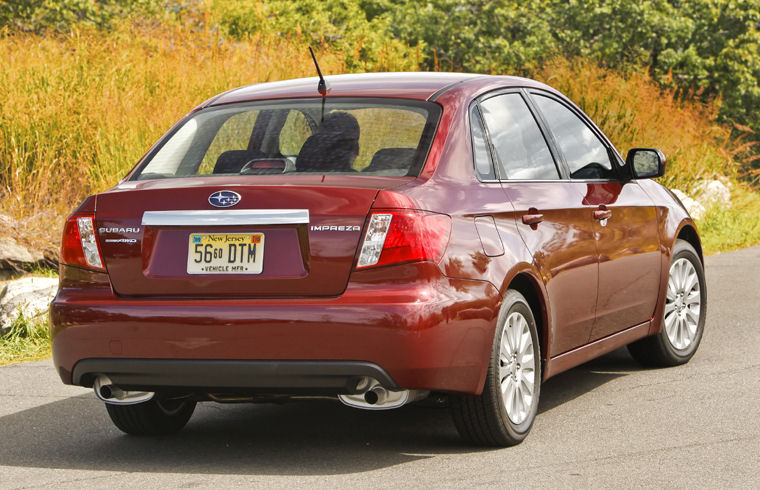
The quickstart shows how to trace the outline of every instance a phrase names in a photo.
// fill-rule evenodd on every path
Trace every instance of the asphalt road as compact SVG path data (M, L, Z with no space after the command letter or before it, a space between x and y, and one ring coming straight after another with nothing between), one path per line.
M50 361L0 367L0 488L57 487L265 487L269 488L316 487L546 487L759 488L760 480L760 247L708 257L707 266L709 307L705 334L699 351L688 365L668 369L648 370L640 368L623 349L549 380L543 387L539 414L530 437L520 446L506 449L478 449L461 443L446 409L410 406L382 413L353 410L330 400L306 401L281 406L200 404L186 429L176 436L153 438L127 437L113 427L103 406L89 390L61 385Z

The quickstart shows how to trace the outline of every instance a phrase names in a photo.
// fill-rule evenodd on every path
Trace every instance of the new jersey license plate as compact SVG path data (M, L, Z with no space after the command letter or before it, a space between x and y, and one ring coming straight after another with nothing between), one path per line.
M187 269L187 274L259 274L263 271L264 233L237 233L235 234L191 234L189 238Z

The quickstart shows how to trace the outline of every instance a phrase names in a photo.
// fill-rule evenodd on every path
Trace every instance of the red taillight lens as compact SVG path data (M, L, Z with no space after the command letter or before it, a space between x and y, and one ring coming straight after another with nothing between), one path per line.
M102 259L96 237L94 225L94 217L91 215L75 215L68 218L64 227L61 250L61 261L66 264L98 269L104 270Z
M356 268L362 268L417 261L439 261L448 242L451 228L451 218L446 215L420 211L402 210L389 210L385 211L375 211L370 214L369 221Z

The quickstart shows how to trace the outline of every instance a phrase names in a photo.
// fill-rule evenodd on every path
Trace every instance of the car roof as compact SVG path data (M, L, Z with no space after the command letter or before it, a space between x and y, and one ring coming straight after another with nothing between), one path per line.
M447 89L467 81L478 79L498 80L506 86L523 84L529 80L516 77L496 76L464 73L418 72L401 72L397 73L370 73L325 76L328 88L327 97L379 97L427 100ZM205 105L216 105L260 100L290 98L308 98L321 96L317 89L319 77L305 78L249 85L228 91L212 99Z

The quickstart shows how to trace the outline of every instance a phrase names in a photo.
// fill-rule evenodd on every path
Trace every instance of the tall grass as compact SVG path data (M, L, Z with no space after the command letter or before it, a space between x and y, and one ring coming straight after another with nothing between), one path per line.
M158 137L191 108L222 91L245 84L314 75L314 68L306 46L299 41L272 37L253 37L243 42L229 43L209 32L190 32L177 25L158 25L138 22L122 26L111 32L80 30L64 35L0 34L0 59L4 60L0 80L0 212L20 220L14 231L36 246L53 252L57 247L63 217L86 195L103 190L115 184ZM338 54L318 49L321 68L328 73L343 72L343 62Z
M108 32L84 29L65 35L37 35L0 32L0 58L4 61L0 76L0 210L18 220L14 230L1 229L55 255L64 216L87 195L114 186L158 137L193 106L222 91L245 84L314 75L314 69L304 40L263 33L239 42L230 42L207 30L185 27L181 24L129 21ZM668 155L668 170L662 183L689 192L697 179L723 175L735 178L738 174L737 153L748 150L732 138L729 129L714 123L715 108L681 102L674 94L657 88L645 74L620 75L592 64L559 60L549 64L537 76L577 101L602 128L622 152L633 146L656 146ZM743 204L735 209L739 227L753 214L760 214L759 194L742 188ZM339 52L317 49L323 72L342 73L346 66ZM729 242L741 245L760 243L760 229L751 232ZM731 230L706 227L706 231L722 237Z
M624 157L628 149L635 147L657 147L667 155L667 170L661 184L688 192L698 180L720 176L736 178L741 166L736 154L744 150L740 141L733 139L730 128L714 123L718 107L683 100L672 91L659 89L645 72L635 72L624 75L618 72L602 69L594 63L579 61L570 62L558 59L543 68L538 77L564 93L581 107L600 127Z

